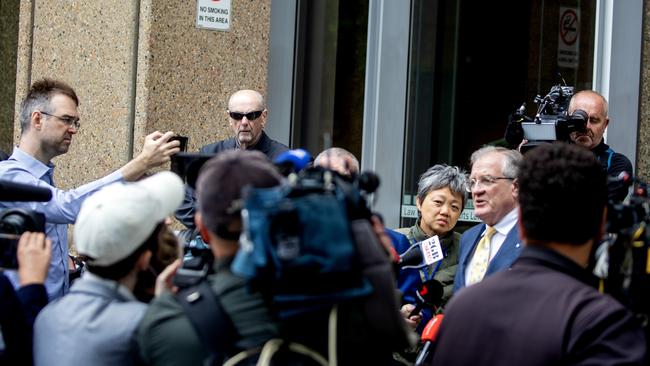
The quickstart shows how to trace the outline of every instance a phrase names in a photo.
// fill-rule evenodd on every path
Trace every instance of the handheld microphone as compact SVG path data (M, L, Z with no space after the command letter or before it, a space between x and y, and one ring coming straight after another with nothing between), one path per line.
M29 201L36 202L46 202L52 199L52 193L49 188L36 187L31 185L12 182L5 180L0 180L0 201L18 201L25 202Z
M418 269L442 260L444 256L438 236L434 236L412 245L404 252L400 255L400 259L397 265L400 268L414 268Z
M418 267L422 266L423 259L423 255L419 243L416 243L408 248L406 251L399 256L398 266L401 268Z
M421 351L418 355L416 359L415 365L418 366L423 365L427 359L430 353L432 344L436 341L438 334L444 315L442 314L438 314L428 322L424 329L422 333L421 340L425 344Z
M425 307L433 307L441 301L444 291L442 284L438 281L434 279L430 279L422 284L421 288L416 292L416 304L413 310L409 313L408 318L412 316L416 315Z

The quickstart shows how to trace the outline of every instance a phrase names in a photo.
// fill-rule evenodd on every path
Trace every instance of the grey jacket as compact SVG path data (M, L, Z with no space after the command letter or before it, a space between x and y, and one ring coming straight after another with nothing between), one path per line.
M36 319L34 330L34 365L132 365L136 363L138 353L134 333L136 328L146 309L146 304L138 302L128 289L114 281L103 279L88 272L72 286L69 294L46 306Z

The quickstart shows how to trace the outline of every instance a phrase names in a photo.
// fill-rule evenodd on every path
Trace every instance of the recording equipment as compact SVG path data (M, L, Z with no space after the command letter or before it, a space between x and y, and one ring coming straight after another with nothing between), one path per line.
M187 150L187 146L189 138L186 136L177 135L172 137L167 141L179 141L180 145L179 146L180 152L186 152Z
M414 365L418 366L423 365L428 359L431 353L431 349L432 345L436 342L438 333L443 319L443 314L438 314L428 322L423 331L421 336L421 340L424 344L423 349L419 352Z
M41 213L34 211L14 208L5 210L0 212L0 268L13 269L18 268L17 253L18 240L21 234L27 231L34 232L45 232L45 216ZM50 189L12 182L4 180L0 180L0 201L43 202L49 201L52 197L52 193Z
M529 141L520 148L523 153L538 145L554 141L570 142L572 133L585 132L589 114L582 110L576 110L571 115L567 114L570 100L574 92L574 87L559 84L552 87L548 94L544 97L537 95L534 101L538 106L537 113L533 119L525 115L525 103L510 116L505 135L506 141L513 146L519 145L524 138Z
M0 201L11 201L15 202L19 201L24 202L46 202L52 199L52 192L47 188L36 187L31 185L17 183L0 179Z
M430 279L422 284L420 288L416 293L416 303L415 307L408 316L409 317L416 315L425 307L429 307L434 308L439 305L443 295L444 291L442 284L438 281L434 279Z
M620 174L609 179L616 181L634 181L634 186L631 196L623 203L610 201L607 210L607 234L599 247L595 246L589 267L596 276L600 278L602 290L616 299L629 308L641 322L646 334L646 339L650 342L650 207L650 200L648 190L648 183L637 178L633 178L627 174Z
M18 268L17 253L18 240L21 234L27 231L34 232L45 232L45 218L44 214L38 212L27 210L14 208L3 211L0 215L0 268L11 269Z
M287 176L292 173L297 173L306 167L311 163L312 159L311 155L307 151L303 149L294 149L283 152L276 157L273 162L283 176Z
M438 236L434 236L430 238L412 245L403 253L400 255L400 259L397 265L400 268L412 268L419 269L435 263L443 258L440 242Z
M205 162L217 154L210 154L188 153L181 152L171 156L171 163L170 170L178 175L186 183L191 187L195 188L196 181L198 177L198 173Z

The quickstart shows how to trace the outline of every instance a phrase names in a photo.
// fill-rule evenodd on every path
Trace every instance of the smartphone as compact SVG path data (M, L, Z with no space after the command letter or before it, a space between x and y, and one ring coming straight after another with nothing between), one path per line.
M170 138L169 141L173 141L176 140L180 142L180 147L179 145L180 151L181 152L186 152L187 150L188 137L186 136L177 135Z

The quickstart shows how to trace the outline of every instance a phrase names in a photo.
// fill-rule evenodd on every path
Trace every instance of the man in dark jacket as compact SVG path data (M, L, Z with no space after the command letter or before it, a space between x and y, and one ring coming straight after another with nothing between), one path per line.
M571 99L568 111L570 115L579 109L585 111L589 117L587 123L585 133L580 133L574 132L571 136L572 141L591 150L596 156L603 169L607 171L608 176L617 177L624 172L632 177L633 171L632 164L628 158L622 154L616 152L605 143L603 135L609 123L608 110L608 104L603 96L594 91L588 90L584 90L575 94ZM615 179L610 179L607 184L608 186L608 196L610 200L621 201L626 197L631 180L626 181Z
M441 327L432 365L643 365L646 353L645 337L633 314L610 296L601 294L595 289L592 275L586 270L592 247L603 236L607 195L605 174L597 160L591 152L578 146L561 143L555 143L537 147L525 157L518 176L520 216L519 229L526 246L511 270L498 273L458 293L449 304Z
M288 150L287 146L268 137L264 131L267 119L268 112L266 108L264 98L259 92L252 90L240 90L232 94L229 99L227 112L229 116L229 124L235 136L202 147L198 153L205 154L214 154L229 150L256 150L261 152L271 160L281 153ZM194 230L196 227L194 222L195 202L194 190L187 185L184 202L176 213L175 217L190 230Z

